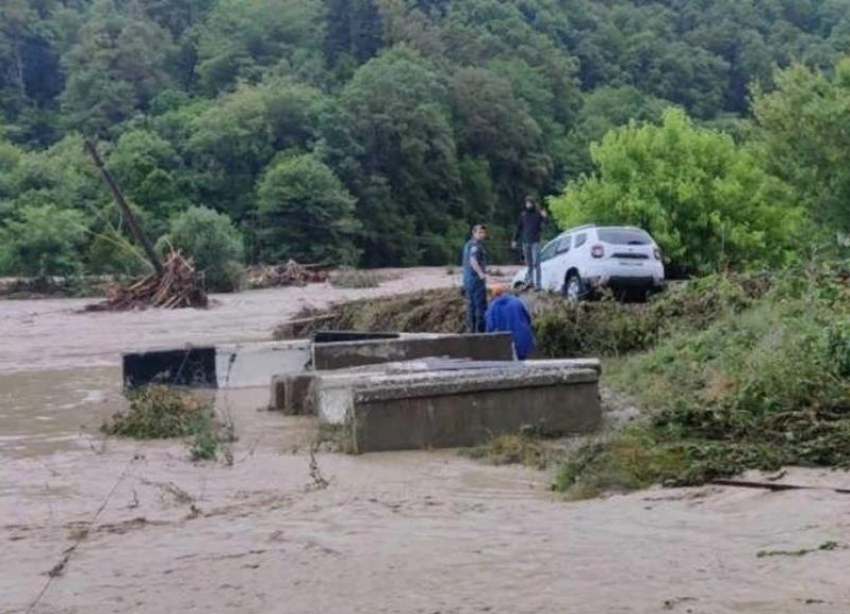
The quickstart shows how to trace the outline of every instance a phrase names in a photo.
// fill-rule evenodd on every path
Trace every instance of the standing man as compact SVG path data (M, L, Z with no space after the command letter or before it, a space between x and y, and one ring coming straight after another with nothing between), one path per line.
M467 328L469 333L483 333L485 329L485 315L487 307L486 286L486 254L483 243L487 235L487 227L482 224L476 224L472 229L471 238L466 244L463 250L463 277L464 289L467 301Z
M536 290L540 290L542 286L541 281L540 242L541 229L548 216L546 211L536 206L534 201L530 196L525 199L525 207L519 217L512 241L512 247L516 249L517 243L521 242L522 252L527 267L526 285L532 284Z

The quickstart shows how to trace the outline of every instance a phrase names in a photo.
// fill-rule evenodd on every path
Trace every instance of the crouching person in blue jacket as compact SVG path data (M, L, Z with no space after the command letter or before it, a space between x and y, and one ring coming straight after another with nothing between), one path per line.
M532 325L531 317L524 303L518 298L507 292L505 285L495 285L493 289L493 299L486 313L486 332L511 332L516 353L518 359L525 360L535 350L535 343Z

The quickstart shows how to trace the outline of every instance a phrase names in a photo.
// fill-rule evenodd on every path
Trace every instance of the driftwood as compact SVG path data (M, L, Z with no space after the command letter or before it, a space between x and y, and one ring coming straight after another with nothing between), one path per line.
M288 286L304 286L310 283L323 283L329 279L330 272L327 264L301 264L290 259L287 263L278 265L262 265L249 268L246 275L248 287L255 289Z
M115 285L108 289L106 301L87 306L85 311L124 311L142 309L153 307L170 309L194 307L203 308L208 307L208 299L206 294L201 288L198 277L191 260L183 257L179 250L173 250L162 267L162 275L153 273L128 285Z

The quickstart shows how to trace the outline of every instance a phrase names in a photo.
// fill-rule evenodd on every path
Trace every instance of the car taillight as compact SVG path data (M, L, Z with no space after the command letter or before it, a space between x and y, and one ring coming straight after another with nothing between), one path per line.
M591 256L594 258L602 258L604 255L604 247L601 245L594 245L591 249Z
M662 258L660 249L657 247L655 247L654 250L654 255L655 259L660 261Z

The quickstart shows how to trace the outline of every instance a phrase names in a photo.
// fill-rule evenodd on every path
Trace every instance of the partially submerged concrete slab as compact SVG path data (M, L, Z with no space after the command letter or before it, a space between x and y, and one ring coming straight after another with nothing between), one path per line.
M217 387L216 366L216 347L200 347L188 346L180 349L167 349L123 354L122 359L123 380L125 388L133 388L155 383L172 385L211 388Z
M280 411L285 415L315 415L313 387L317 377L315 373L301 373L288 375L284 374L275 376L272 381L272 398L269 409Z
M411 360L428 357L464 358L476 360L514 361L514 353L511 335L507 333L495 333L484 335L439 335L423 337L403 337L396 339L380 339L314 344L312 349L313 359L313 368L318 371L341 369L379 363Z
M339 371L327 371L323 372L309 371L276 375L272 380L270 409L281 411L286 415L300 415L317 414L315 399L317 388L322 378L340 378L347 383L361 381L364 376L391 373L425 372L436 368L431 360L426 360L391 363L380 363L351 368ZM468 365L471 361L458 361Z
M597 374L590 370L576 370L563 373L513 374L506 377L470 379L466 381L436 384L421 382L411 385L399 383L357 390L354 397L351 425L354 448L356 452L471 446L483 443L496 435L519 432L526 427L546 435L556 435L591 432L597 428L601 420Z
M594 430L602 419L598 393L598 361L579 361L547 361L543 364L513 362L482 369L469 368L400 372L396 366L388 372L319 374L312 382L311 401L321 420L348 430L355 450L359 452L477 445L500 433L515 433L528 426L546 434L580 433Z
M216 370L219 387L239 388L268 386L276 375L303 373L308 367L311 359L309 341L287 341L283 342L232 344L218 346L216 354Z
M238 388L267 386L275 375L304 372L311 358L309 341L291 341L285 342L232 344L221 345L216 347L187 347L179 349L155 350L137 353L127 353L122 357L124 382L127 387L136 387L153 383L197 387L227 387Z

